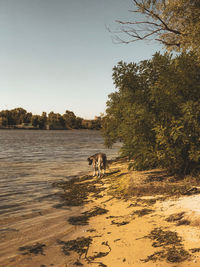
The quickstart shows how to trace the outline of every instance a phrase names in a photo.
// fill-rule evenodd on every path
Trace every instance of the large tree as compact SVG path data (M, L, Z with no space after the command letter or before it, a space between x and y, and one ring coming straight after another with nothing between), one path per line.
M200 168L200 109L200 70L199 65L192 54L183 54L172 59L169 54L161 55L157 52L151 60L146 60L137 64L120 62L113 70L113 77L117 91L111 94L107 103L106 115L103 119L103 131L106 145L110 146L118 140L122 141L122 154L134 160L134 167L139 170L155 167L162 167L173 173L185 174Z
M139 13L144 15L140 15L141 19L135 19L127 21L117 21L121 26L121 34L123 35L118 34L117 39L125 43L128 43L140 40L156 40L164 45L167 49L185 52L189 50L194 52L200 58L200 45L199 47L200 39L200 0L132 0L135 9L130 11L134 13Z

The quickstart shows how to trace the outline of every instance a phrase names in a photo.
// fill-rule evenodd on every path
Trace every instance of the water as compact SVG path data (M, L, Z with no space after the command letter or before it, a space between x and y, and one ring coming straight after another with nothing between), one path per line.
M91 171L91 166L88 166L87 160L88 156L92 155L98 152L103 152L107 154L108 159L115 158L118 154L120 144L116 144L112 149L106 149L103 143L103 139L98 131L81 130L71 131L47 131L15 130L0 130L0 212L1 218L10 218L14 216L24 216L33 212L38 212L47 209L48 205L52 206L57 200L55 196L55 190L52 186L53 181L66 180L75 175L80 175Z

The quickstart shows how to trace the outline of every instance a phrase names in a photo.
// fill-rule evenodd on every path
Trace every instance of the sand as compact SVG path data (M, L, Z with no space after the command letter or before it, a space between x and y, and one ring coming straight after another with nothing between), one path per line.
M124 199L116 195L112 195L111 184L112 180L129 176L137 184L141 183L148 174L143 172L127 171L127 164L119 165L117 162L112 164L107 172L107 175L100 179L90 177L77 182L77 184L91 183L97 188L101 189L98 194L91 190L84 204L76 207L61 207L60 209L52 208L44 214L39 214L26 219L26 225L19 220L14 222L10 221L4 223L3 230L0 234L0 266L25 266L29 267L60 266L104 266L112 267L139 266L161 266L165 267L170 266L180 266L184 267L189 266L200 266L200 194L188 196L162 198L162 195L152 195L139 197L135 196ZM153 239L152 234L154 232L164 234L164 240ZM169 239L166 234L172 234L172 236L177 237L177 241ZM180 216L174 216L170 221L169 216L175 214ZM76 219L70 222L69 217ZM30 247L35 245L35 249L31 250ZM25 249L19 250L20 246ZM175 254L171 255L172 250ZM84 216L85 220L81 220Z

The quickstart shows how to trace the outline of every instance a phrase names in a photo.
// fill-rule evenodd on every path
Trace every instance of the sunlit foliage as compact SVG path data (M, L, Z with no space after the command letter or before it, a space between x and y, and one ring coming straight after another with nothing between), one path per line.
M139 170L155 167L164 167L170 172L184 174L199 170L200 164L200 69L195 56L191 54L183 54L174 58L167 54L163 55L156 53L151 60L142 61L138 64L132 63L119 62L113 69L113 78L117 91L109 95L107 106L106 114L103 120L103 131L106 145L110 146L118 140L122 141L122 155L129 156L130 159L134 159L134 167Z

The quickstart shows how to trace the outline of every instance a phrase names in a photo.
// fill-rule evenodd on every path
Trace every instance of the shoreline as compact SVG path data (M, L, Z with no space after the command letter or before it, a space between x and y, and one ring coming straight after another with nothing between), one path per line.
M36 131L34 130L49 131L78 131L76 130L80 131L78 130L82 131L81 130L101 131L101 129L96 129L84 128L80 128L74 129L76 128L66 129L61 128L59 129L42 129L35 127L10 127L8 128L0 128L0 130L32 130Z
M176 266L200 266L200 212L198 208L200 201L199 193L187 195L182 194L188 191L186 184L172 182L174 188L178 191L172 194L169 184L172 179L159 170L154 170L143 172L130 171L126 168L129 164L125 161L117 160L111 163L105 176L99 179L90 175L84 175L67 181L59 182L53 185L62 190L61 197L62 201L52 214L45 218L42 230L36 228L32 220L27 233L33 232L33 236L37 236L37 231L44 234L35 238L34 242L27 238L26 242L18 247L17 255L9 259L0 262L0 266L12 267L17 266L37 267L46 266L101 266L105 267L138 266ZM71 212L66 219L66 211ZM164 179L168 179L165 185Z

